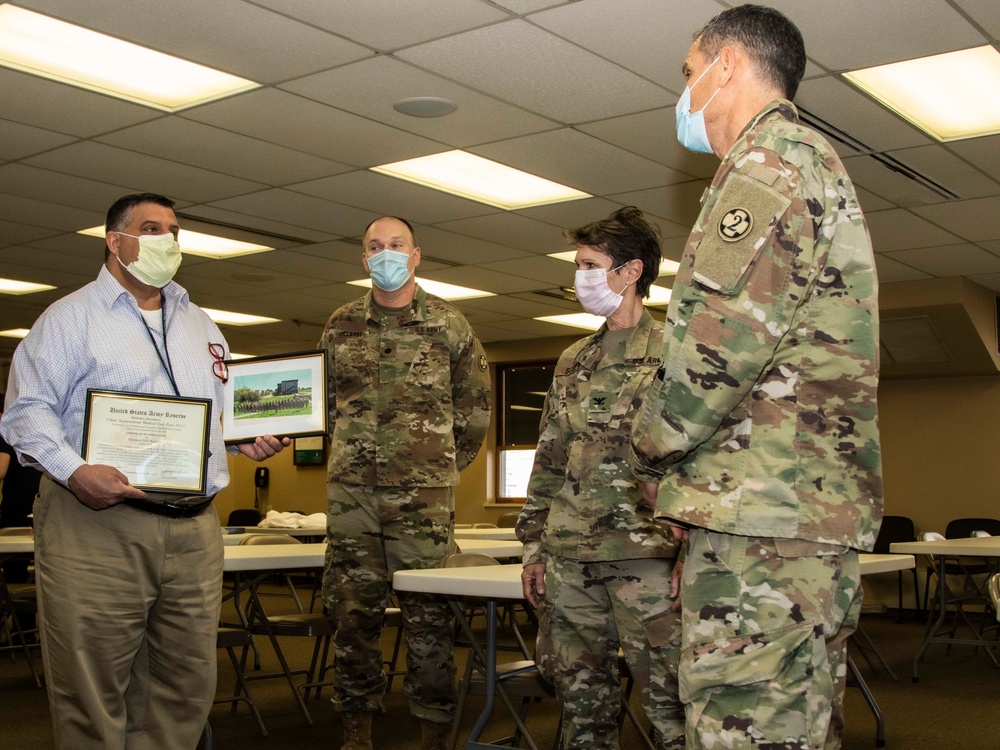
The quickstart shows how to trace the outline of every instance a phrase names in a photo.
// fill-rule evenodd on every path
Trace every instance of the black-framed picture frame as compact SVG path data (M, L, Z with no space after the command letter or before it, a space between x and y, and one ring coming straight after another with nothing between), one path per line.
M320 466L324 465L326 460L325 447L326 442L324 436L311 436L294 438L292 447L293 451L293 465L298 466Z
M224 440L228 444L248 442L261 435L295 438L326 435L328 419L327 396L327 360L325 351L310 351L226 361L229 376L224 389L225 394L222 415Z

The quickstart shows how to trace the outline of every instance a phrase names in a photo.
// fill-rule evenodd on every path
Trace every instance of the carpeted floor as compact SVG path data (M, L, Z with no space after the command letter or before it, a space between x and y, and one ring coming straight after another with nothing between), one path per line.
M861 622L899 678L893 682L884 671L874 673L855 649L855 657L886 718L886 747L892 750L998 750L1000 740L1000 674L982 650L956 646L949 655L944 647L932 646L920 666L920 683L911 682L913 659L925 629L911 618L899 625L888 615L866 615ZM210 716L216 750L340 748L341 720L332 710L326 697L308 704L315 723L307 728L286 684L280 680L264 680L252 685L270 736L263 739L245 706L232 716L227 705L217 705ZM0 749L46 750L53 745L44 690L35 688L22 656L14 660L0 655ZM385 700L386 713L374 721L374 747L380 750L401 750L418 747L419 727L409 715L399 678ZM847 725L844 750L875 748L875 723L859 689L850 687L847 696ZM559 714L554 699L531 706L527 722L540 748L551 747ZM312 645L308 639L288 639L283 647L293 668L307 665ZM483 738L495 739L508 734L512 724L498 705ZM472 696L463 717L460 739L466 737L483 705L482 698ZM233 674L224 651L219 654L219 696L232 690ZM622 750L641 748L634 730L626 724L621 743ZM263 647L264 671L277 667L269 648ZM273 599L275 609L286 609L291 602ZM392 633L387 631L384 644L389 651Z

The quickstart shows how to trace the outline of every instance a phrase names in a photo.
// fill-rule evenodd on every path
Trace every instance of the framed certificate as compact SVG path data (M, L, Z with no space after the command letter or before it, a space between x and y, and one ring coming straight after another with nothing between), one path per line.
M127 476L131 484L139 489L197 495L205 495L210 420L212 400L172 396L164 396L88 389L83 434L83 458L90 465L111 465Z
M251 441L258 436L270 434L279 437L305 437L326 435L328 422L326 358L326 351L312 351L227 361L229 376L225 384L222 414L224 441L229 444Z

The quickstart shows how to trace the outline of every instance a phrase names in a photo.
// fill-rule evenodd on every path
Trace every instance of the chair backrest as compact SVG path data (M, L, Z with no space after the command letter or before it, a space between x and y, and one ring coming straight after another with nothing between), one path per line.
M473 529L495 529L499 528L497 524L491 523L482 522L473 524Z
M261 513L256 508L240 508L232 510L228 517L226 526L257 526L262 518Z
M874 546L873 553L886 554L890 552L889 545L898 542L910 542L916 540L915 525L909 517L888 515L883 517L879 533Z
M497 526L501 528L513 528L515 527L520 516L520 512L507 512L500 515L497 520Z
M461 552L457 552L447 556L442 567L451 568L485 566L491 566L500 565L499 561L488 555L481 553L469 552L465 553Z
M955 519L948 523L944 536L948 539L968 538L976 531L985 531L992 536L1000 536L1000 520L991 518L961 518Z
M941 541L945 540L945 536L937 532L922 532L920 540L923 541Z
M286 544L301 544L300 540L286 534L275 534L267 533L265 534L251 534L245 537L240 541L240 545L263 545Z

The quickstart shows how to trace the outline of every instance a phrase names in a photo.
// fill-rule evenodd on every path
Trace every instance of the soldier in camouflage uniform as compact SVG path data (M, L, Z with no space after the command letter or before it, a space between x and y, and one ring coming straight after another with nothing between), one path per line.
M634 207L620 209L609 218L566 233L577 249L577 296L587 311L607 318L599 332L570 346L560 357L547 398L526 503L517 523L517 535L525 545L522 581L526 598L538 609L540 625L535 657L542 672L554 685L563 707L562 748L590 749L617 748L621 690L617 656L620 645L661 747L683 747L684 712L677 695L676 673L681 619L669 593L678 547L667 524L654 520L651 508L642 505L641 491L627 464L630 426L661 359L662 328L641 305L658 273L661 258L657 232Z
M382 668L380 634L390 578L395 570L439 567L445 557L456 550L453 540L454 494L460 473L478 454L490 420L490 378L483 348L462 314L450 304L419 289L413 274L421 256L408 221L385 216L368 225L362 260L373 279L372 292L338 309L330 318L320 343L329 356L330 456L328 467L328 542L324 580L324 602L336 620L334 706L344 713L345 749L371 750L371 714L380 711L387 678ZM422 748L443 748L456 705L451 612L444 598L405 593L399 600L407 646L407 671L403 682L412 713L421 720Z
M696 748L839 748L847 638L855 628L862 598L857 551L872 549L882 515L882 482L876 403L878 364L877 286L871 245L855 190L834 150L818 133L802 125L791 102L807 61L800 32L787 18L770 8L739 6L722 12L697 33L682 69L689 84L677 108L679 140L693 150L712 150L723 159L686 246L668 310L663 352L664 364L633 427L633 466L660 515L690 539L681 589L683 644L679 681L687 710L687 745Z

